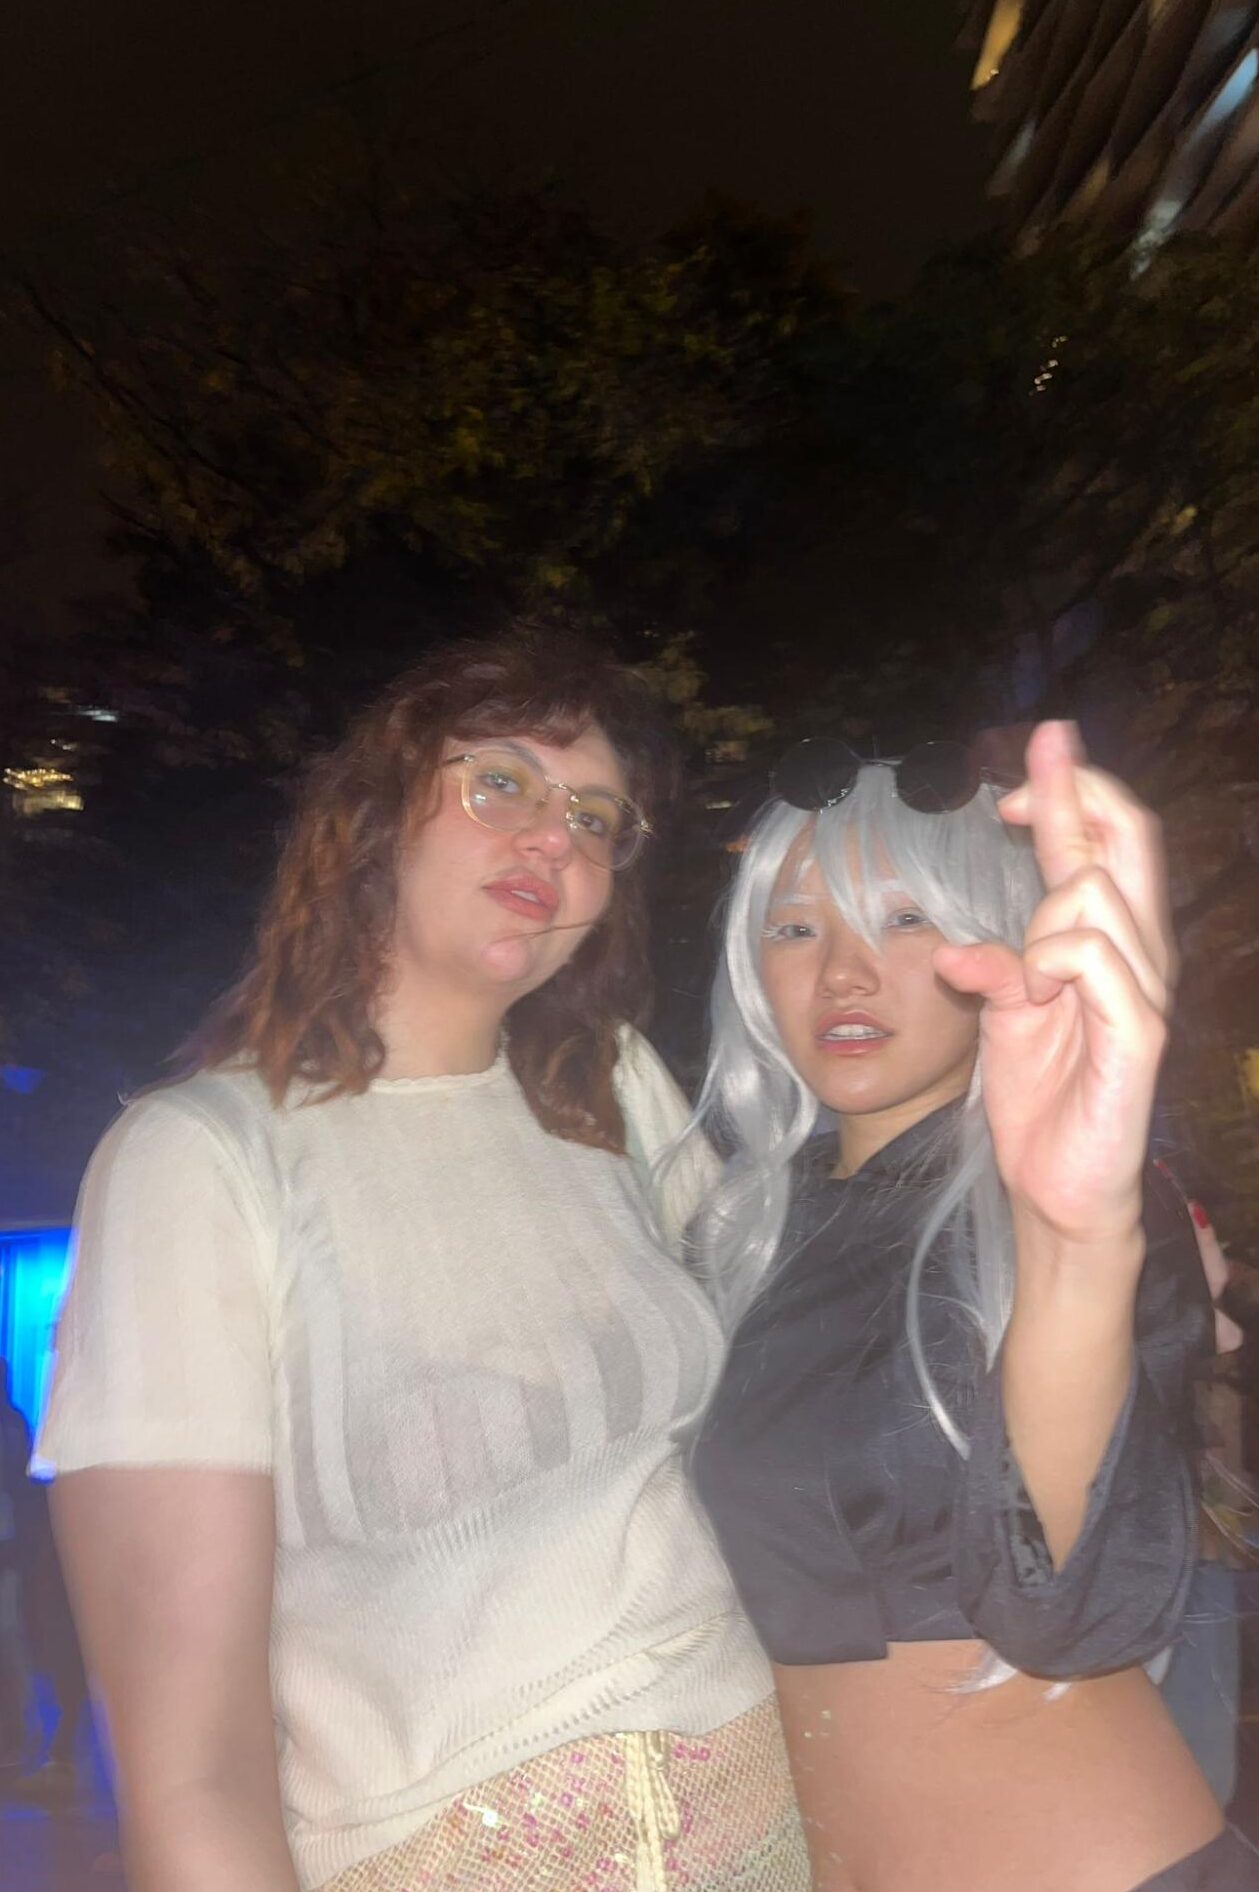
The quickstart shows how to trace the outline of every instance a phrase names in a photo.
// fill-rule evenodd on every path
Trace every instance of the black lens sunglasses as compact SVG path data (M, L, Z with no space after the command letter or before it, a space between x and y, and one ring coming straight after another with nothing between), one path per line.
M862 767L883 766L893 769L898 796L906 806L920 813L954 812L969 803L984 783L998 780L982 767L965 745L952 741L935 741L917 745L900 758L862 758L844 741L834 738L812 738L799 741L786 752L772 773L773 792L796 809L813 812L834 806L850 795Z

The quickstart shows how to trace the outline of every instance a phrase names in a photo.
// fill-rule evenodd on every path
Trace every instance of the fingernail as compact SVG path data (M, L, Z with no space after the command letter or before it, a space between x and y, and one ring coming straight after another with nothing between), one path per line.
M1194 1200L1189 1204L1193 1219L1198 1228L1205 1230L1210 1228L1211 1224L1209 1216L1201 1202Z

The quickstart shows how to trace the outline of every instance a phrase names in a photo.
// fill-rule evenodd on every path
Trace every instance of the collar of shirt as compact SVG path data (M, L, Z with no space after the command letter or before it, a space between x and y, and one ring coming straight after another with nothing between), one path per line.
M828 1129L808 1139L793 1164L797 1180L811 1185L865 1183L886 1184L890 1182L939 1183L948 1171L954 1147L954 1133L961 1116L964 1100L959 1098L937 1108L882 1147L850 1177L834 1176L837 1148L837 1130Z

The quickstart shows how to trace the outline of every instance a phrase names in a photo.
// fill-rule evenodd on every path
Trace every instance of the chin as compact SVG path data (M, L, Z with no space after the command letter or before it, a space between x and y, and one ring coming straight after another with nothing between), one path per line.
M804 1073L810 1088L821 1104L838 1114L858 1116L881 1110L904 1101L904 1085L898 1085L890 1075L869 1071L837 1071L828 1064L819 1069L815 1063L812 1068Z
M792 1062L819 1095L832 1094L853 1097L888 1088L890 1074L878 1068L883 1059L879 1055L850 1060L828 1056L820 1052L810 1042Z
M899 1092L863 1090L858 1092L837 1086L830 1086L823 1088L815 1088L815 1094L821 1104L838 1115L856 1117L878 1112L904 1101Z
M541 983L538 977L540 954L536 943L524 937L494 940L484 950L480 957L480 969L495 984L515 985L528 982Z
M561 970L571 955L556 958L544 939L520 935L491 941L483 950L478 961L480 974L498 988L512 988L516 996L523 996L545 984Z

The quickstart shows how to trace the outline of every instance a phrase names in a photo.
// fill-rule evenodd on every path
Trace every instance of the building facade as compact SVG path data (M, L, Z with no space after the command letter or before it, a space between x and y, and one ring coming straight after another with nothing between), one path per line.
M1250 237L1259 224L1259 0L971 0L963 41L975 57L971 89L976 117L991 126L994 150L989 190L1002 206L1007 227L1018 247L1032 248L1053 226L1077 224L1150 249L1178 230L1210 229Z

